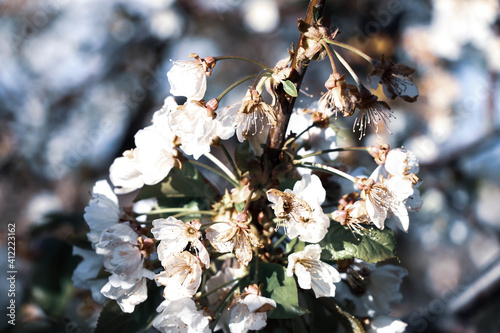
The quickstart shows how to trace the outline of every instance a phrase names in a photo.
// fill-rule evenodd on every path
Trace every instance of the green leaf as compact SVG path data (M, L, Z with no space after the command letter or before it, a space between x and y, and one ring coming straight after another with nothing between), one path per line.
M246 204L246 202L243 202L239 203L235 203L234 205L238 213L241 213L243 211Z
M151 186L144 186L139 193L136 200L139 200L154 197L181 198L213 198L214 192L205 182L202 176L192 164L185 160L182 164L182 169L175 168L171 170L167 177L161 183Z
M320 13L318 8L317 7L313 7L313 16L314 22L318 22L318 21L320 18Z
M74 288L72 278L72 274L78 263L79 259L72 255L72 246L66 242L55 238L46 237L38 240L36 248L36 252L39 258L34 264L31 270L31 276L30 293L29 298L41 307L47 315L57 318L64 315L68 305L74 297Z
M349 313L345 311L331 298L325 298L320 298L315 302L324 307L329 312L335 316L335 321L339 322L344 328L348 333L366 333L362 325L358 319Z
M381 230L375 228L365 229L354 237L349 229L336 223L331 226L329 231L324 240L320 243L325 250L322 255L324 260L338 260L356 258L363 260L369 263L374 263L396 257L396 240L393 231L388 228Z
M352 333L365 333L365 331L363 327L357 318L350 314L344 311L337 305L336 304L336 308L338 312L346 318L349 324L344 328L348 329L352 329Z
M295 85L289 80L285 80L280 82L283 84L284 91L289 95L293 97L297 97L298 95Z
M132 322L132 314L128 313L123 313L120 308L116 301L109 301L102 310L98 320L96 328L94 333L104 333L123 332Z
M154 284L148 282L148 299L144 302L136 306L132 313L123 313L116 301L112 300L108 301L101 313L98 319L97 326L94 333L134 333L140 331L149 323L152 321L157 314L156 309L157 305L160 304L163 298Z
M299 308L298 299L297 286L294 278L286 276L286 268L280 265L271 263L259 263L251 267L250 274L249 276L254 276L256 267L257 265L258 273L257 284L263 284L262 295L272 299L276 302L277 306L276 308L268 313L269 318L283 319L299 317L309 311L300 307Z
M255 159L255 153L251 147L249 141L250 140L245 140L244 142L237 145L235 149L234 156L235 161L236 165L242 174L248 171L248 162Z
M309 317L310 332L338 332L340 322L338 313L333 314L326 310L333 308L330 306L327 308L324 303L319 301L310 289L302 294L306 303L308 308L311 312L308 317ZM322 300L326 300L330 301L330 298L321 298Z
M288 243L286 245L285 253L299 252L304 250L306 245L305 242L300 241L298 238L299 237L297 237L293 239Z

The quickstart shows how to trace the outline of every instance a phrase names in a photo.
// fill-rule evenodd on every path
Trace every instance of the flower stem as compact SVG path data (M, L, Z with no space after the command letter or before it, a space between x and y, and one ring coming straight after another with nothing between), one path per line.
M273 69L263 63L249 58L238 56L218 56L220 57L215 57L213 58L217 61L224 60L237 60L249 62L257 65L263 68L268 70L272 70Z
M199 299L200 298L205 297L215 292L220 289L230 285L235 282L239 281L240 279L241 278L237 278L232 280L231 280L224 283L215 287L215 288L195 298L195 299Z
M316 125L317 124L313 123L300 133L294 137L286 141L284 146L289 146L293 144L297 139L308 131L312 128L316 126Z
M371 64L373 64L375 61L369 56L358 49L347 44L333 40L329 39L323 39L322 41L332 45L338 46L351 51L357 54L363 58Z
M220 145L221 149L229 162L232 168L234 173L238 179L242 177L241 176L239 170L236 165L235 162L231 156L229 152L223 143L221 141Z
M206 157L216 165L226 174L229 179L231 179L231 183L237 187L241 187L238 179L234 173L226 167L227 166L223 163L216 157L210 153L205 153L204 156Z
M337 73L337 71L334 59L332 52L332 51L327 43L323 40L322 39L321 43L325 49L327 53L331 64L332 70L333 73Z
M278 245L282 243L287 237L288 236L286 232L285 231L284 235L283 235L273 244L272 249L274 249L278 247Z
M164 209L153 210L143 214L146 215L164 214L167 213L190 213L194 214L211 215L216 215L216 212L210 211L199 210L195 210L188 208L162 208Z
M355 81L358 88L361 88L363 86L360 81L358 77L352 68L343 57L334 50L335 55L336 55L339 60L348 71Z
M253 78L257 77L260 74L254 74L243 78L237 81L224 90L216 99L218 102L228 93L233 89L242 83Z
M301 161L296 160L292 163L300 167L308 168L322 171L337 175L345 178L351 181L356 184L358 182L358 178L355 177L335 168L321 164L317 163Z
M212 329L215 329L225 307L228 302L233 294L239 286L240 283L238 283L230 289L223 300L222 301L217 308L215 312L215 321L214 321Z
M295 104L296 98L281 92L278 96L277 101L280 105L277 109L277 125L271 128L269 135L266 149L268 150L269 160L275 165L279 164L279 156L285 143L286 131ZM296 90L300 91L301 84L308 67L309 59L302 56L300 52L295 52L290 66L297 73L291 81L295 86ZM326 0L310 0L305 17L304 22L312 25L316 15L321 17L322 15L324 4ZM295 50L296 51L307 44L307 37L303 34L301 34Z
M238 187L241 185L233 177L230 177L224 173L214 168L203 163L199 162L195 160L190 160L190 163L197 165L210 171L218 175L227 180L233 185L236 187Z
M310 157L328 153L332 152L349 151L369 151L370 147L354 147L350 148L337 148L322 150L312 153L296 157L298 158L296 159L304 159Z

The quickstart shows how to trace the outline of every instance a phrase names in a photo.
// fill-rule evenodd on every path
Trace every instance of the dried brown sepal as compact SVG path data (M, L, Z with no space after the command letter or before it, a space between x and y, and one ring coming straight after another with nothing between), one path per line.
M368 80L372 88L376 88L379 83L383 85L384 94L389 98L393 99L399 97L408 102L415 102L419 95L417 87L413 83L409 76L414 73L415 69L403 64L396 64L391 60L385 60L384 56L382 56L381 60L374 63L372 71L368 75Z
M336 72L330 75L329 79L325 82L325 86L328 90L319 100L319 111L326 114L332 113L326 110L332 110L336 116L339 112L345 117L351 116L354 113L359 94L356 86L347 84L345 80L345 75L341 75Z
M387 144L377 144L372 146L371 146L369 150L369 154L374 157L374 161L379 165L383 165L385 163L387 155L391 147Z
M336 36L338 32L338 29L330 29L329 25L325 24L327 22L321 18L316 22L310 25L301 19L298 20L298 30L306 37L305 41L297 51L299 56L304 60L321 60L326 57L327 53L323 45L322 40L327 39L333 40Z

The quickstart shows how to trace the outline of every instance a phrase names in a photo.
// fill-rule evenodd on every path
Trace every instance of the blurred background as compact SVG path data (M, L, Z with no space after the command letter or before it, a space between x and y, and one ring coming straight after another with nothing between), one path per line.
M298 40L297 19L304 16L308 2L300 0L37 0L33 1L1 0L0 5L0 198L1 234L0 245L0 331L29 332L37 328L41 332L88 332L99 310L86 292L74 289L70 276L79 259L72 256L67 236L84 230L83 211L90 198L89 192L96 180L106 178L113 159L134 146L133 135L149 123L153 112L160 108L169 90L166 74L173 60L187 59L193 51L201 56L238 55L253 58L271 65L287 56L287 48ZM368 0L330 1L326 3L324 15L340 28L339 40L359 48L374 58L383 55L417 69L413 77L421 94L416 103L390 102L397 118L388 125L393 134L367 135L360 143L352 132L352 119L339 119L335 124L340 145L367 145L386 142L393 147L403 146L414 151L420 160L424 206L420 212L412 215L409 234L397 234L400 263L410 271L402 286L404 302L393 307L393 315L410 323L407 332L500 332L500 101L500 7L498 0ZM206 99L215 97L233 82L255 70L251 65L228 61L218 64L209 82ZM16 248L16 327L10 327L5 319L9 293L7 241L8 225L15 226ZM298 106L307 106L322 95L330 67L326 61L310 64L302 89L310 96L298 99ZM370 70L359 56L343 52L362 80ZM357 155L340 160L338 164L355 162L371 171L374 163ZM225 97L224 105L231 104L242 97L243 89Z

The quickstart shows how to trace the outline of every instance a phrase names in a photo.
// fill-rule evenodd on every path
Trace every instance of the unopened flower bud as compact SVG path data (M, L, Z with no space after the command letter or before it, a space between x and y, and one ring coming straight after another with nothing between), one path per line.
M212 99L205 103L205 106L207 110L207 115L210 117L215 117L215 110L217 110L219 103L217 99L215 98Z
M152 253L156 251L156 246L155 248L154 240L150 238L146 238L138 237L137 240L139 244L141 254L145 257L143 258L148 258L150 257Z
M216 64L216 60L212 57L205 57L205 58L201 60L204 62L205 70L206 68L206 75L209 76L211 75L212 71Z
M235 220L240 223L243 223L247 221L248 217L246 213L240 213L236 216Z
M251 294L259 296L262 294L259 286L255 284L253 284L244 288L243 293L246 294Z

